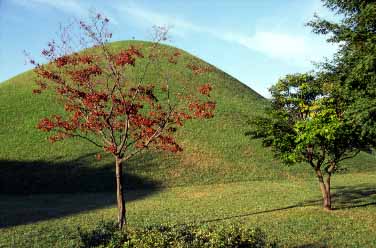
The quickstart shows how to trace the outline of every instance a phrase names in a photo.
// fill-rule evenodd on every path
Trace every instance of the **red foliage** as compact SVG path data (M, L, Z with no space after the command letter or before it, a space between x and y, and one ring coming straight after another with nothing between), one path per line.
M214 102L208 101L210 102L200 103L196 101L197 102L191 102L189 106L190 110L194 112L195 117L200 118L211 118L214 116L214 112L216 105Z
M208 83L206 84L205 84L199 87L198 90L202 95L210 96L210 93L212 89L212 86Z
M193 118L210 118L214 116L215 102L201 100L210 96L212 88L211 84L204 84L197 89L200 97L194 92L176 95L177 102L173 102L175 98L170 98L171 93L167 83L163 84L159 90L151 83L143 82L129 83L126 67L136 67L136 61L144 56L140 49L133 46L119 51L109 50L106 43L111 34L107 32L101 33L105 28L99 28L80 22L80 27L98 49L95 55L87 53L83 54L66 52L59 56L63 47L54 42L49 43L48 48L41 53L52 63L45 65L41 65L34 62L39 89L34 89L33 93L39 93L48 87L54 90L59 99L64 105L64 109L67 113L66 117L55 115L49 118L42 119L37 126L40 130L54 133L49 139L52 143L70 137L81 137L102 148L105 152L110 153L119 158L128 158L142 149L147 149L152 147L172 152L179 152L183 150L172 136L179 126L183 126L184 122ZM177 58L182 54L178 51L171 53L160 53L160 48L157 43L150 46L151 50L148 50L150 60L159 61L158 56L163 55L172 64L178 64ZM211 70L211 67L200 66L192 63L188 65L195 76ZM108 24L108 19L98 14L95 18L97 25L104 25ZM101 158L99 153L97 159Z
M42 130L43 131L51 131L55 126L53 122L48 118L45 118L43 119L38 123L37 128Z
M137 49L135 47L131 46L130 48L126 50L122 50L116 55L114 57L115 64L121 66L127 65L131 65L134 66L137 57L142 58L143 58L143 54Z
M37 67L35 71L37 74L39 76L44 79L49 80L53 80L55 82L60 83L62 79L61 78L58 74L50 70L46 69L42 67Z
M200 74L208 73L213 71L213 69L209 66L205 66L199 65L195 63L191 63L187 65L187 68L191 69L193 73L197 75Z
M102 74L102 70L99 66L95 65L91 66L81 70L75 70L70 72L70 73L72 80L82 85L86 84L90 81L90 77L93 76L97 76L101 74Z
M67 55L56 58L54 62L58 68L63 67L69 65L88 64L94 63L93 62L94 58L90 55L86 55L82 54L83 55L78 54L75 54L71 55Z
M62 67L68 64L72 63L72 57L70 56L63 56L61 57L60 57L55 60L55 65L56 63L57 67Z
M176 153L177 152L183 151L183 150L176 142L173 137L169 136L162 136L162 135L158 137L158 138L160 142L159 148L165 150Z
M117 152L117 148L115 144L112 144L108 146L104 146L104 151L114 154L118 153Z
M137 114L134 114L130 116L129 119L131 123L132 124L138 127L144 126L145 127L149 127L153 126L154 122L150 119L146 118L141 115Z

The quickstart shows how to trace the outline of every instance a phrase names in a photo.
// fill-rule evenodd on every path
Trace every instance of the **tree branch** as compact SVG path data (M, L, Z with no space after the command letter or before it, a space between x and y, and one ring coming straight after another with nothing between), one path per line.
M103 148L103 146L97 143L93 140L85 136L78 134L74 134L63 131L58 131L65 134L71 137L76 137L81 138L88 141L98 147Z
M337 163L346 159L349 159L354 157L360 153L360 151L361 150L357 149L354 154L344 157L336 161Z

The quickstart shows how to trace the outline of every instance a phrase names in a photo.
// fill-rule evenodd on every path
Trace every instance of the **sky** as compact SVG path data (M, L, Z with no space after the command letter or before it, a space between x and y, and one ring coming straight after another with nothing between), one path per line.
M319 0L212 0L193 0L189 1L167 0L162 1L154 0L122 0L0 0L0 83L32 67L25 62L24 49L38 60L41 51L49 41L57 37L60 24L67 24L75 18L86 20L92 11L102 13L110 19L110 30L113 34L112 41L133 39L142 40L152 40L152 25L166 26L170 27L168 44L178 47L214 65L247 85L265 97L271 97L267 89L286 74L311 71L315 68L312 62L320 62L326 57L331 57L338 47L326 42L326 38L312 33L310 28L304 25L313 18L314 13L329 19L336 18L322 4Z

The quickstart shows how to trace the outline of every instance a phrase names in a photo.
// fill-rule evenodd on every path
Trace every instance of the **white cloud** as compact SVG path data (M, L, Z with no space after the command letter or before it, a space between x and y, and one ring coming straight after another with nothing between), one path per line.
M90 11L95 11L95 8L94 8L90 6L86 6L82 5L82 0L81 2L77 0L13 0L13 2L20 5L31 8L35 8L46 7L51 8L70 14L72 14L79 18L86 17L90 14ZM117 25L119 23L111 16L107 15L107 13L103 13L110 19L113 24Z
M56 0L14 0L15 3L28 7L39 7L41 6L53 8L58 10L77 15L81 15L86 14L88 13L87 9L86 9L79 4L79 1L71 0L60 0L62 1Z
M242 46L252 51L260 53L270 58L285 62L291 64L306 67L310 65L312 61L317 61L321 59L325 56L329 56L335 51L336 47L329 45L323 41L322 37L314 37L308 33L293 34L290 32L278 32L267 30L257 30L254 34L249 34L224 30L219 27L209 27L196 24L188 20L180 18L174 15L159 13L148 9L131 2L113 2L111 9L110 16L105 13L110 19L112 24L117 24L120 22L111 17L115 15L118 18L131 17L126 20L134 20L139 25L149 29L152 25L167 26L171 27L171 34L175 36L185 37L193 33L201 33L216 39ZM35 7L45 6L69 13L79 16L87 16L89 8L85 8L80 1L72 0L12 0L24 6ZM316 1L311 9L323 8Z
M152 23L156 25L172 25L182 29L186 29L194 31L200 32L203 30L202 29L195 25L187 21L177 18L177 17L165 15L154 12L144 9L137 7L124 7L123 10L127 12L127 14L147 22Z
M227 33L223 36L225 40L237 43L245 47L255 51L263 53L271 57L283 59L292 59L300 57L305 54L306 50L306 46L305 42L304 37L298 36L289 35L289 34L260 31L262 32L256 32L254 35L248 36L242 34L232 33Z
M237 44L253 51L261 53L271 58L277 59L285 62L304 67L310 65L312 61L317 61L321 59L325 56L329 56L335 51L336 47L331 47L321 39L313 38L307 34L293 34L281 32L274 32L262 30L250 35L242 33L233 32L219 28L214 28L197 25L187 20L181 19L174 16L164 14L151 11L133 4L130 6L119 8L124 11L129 15L136 19L140 25L149 27L152 25L165 25L173 27L172 31L175 35L184 36L188 33L197 32L206 34L220 40Z
M330 46L321 40L303 35L295 35L284 33L280 33L265 31L259 31L252 35L247 35L236 33L225 33L222 38L228 41L237 43L247 48L264 54L269 57L304 66L308 65L313 61L319 60L326 56L327 56L334 52L336 48L334 46Z
M152 25L163 26L167 26L172 28L171 31L173 34L184 37L187 33L191 31L196 32L206 32L203 29L195 25L188 21L172 16L157 13L134 5L131 6L121 6L119 10L126 12L128 16L130 16L137 21L139 24L148 28Z

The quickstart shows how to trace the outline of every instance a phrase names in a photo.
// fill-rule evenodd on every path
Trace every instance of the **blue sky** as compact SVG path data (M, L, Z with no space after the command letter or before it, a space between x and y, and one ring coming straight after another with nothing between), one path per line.
M0 0L0 82L29 69L31 65L26 65L23 50L28 51L37 58L42 50L51 39L55 38L60 23L67 23L75 17L86 19L91 9L102 13L109 17L111 24L110 28L113 34L113 41L130 39L151 40L152 25L166 25L171 27L169 44L183 49L218 67L246 84L264 96L269 97L268 89L279 78L288 73L303 72L314 69L311 61L320 61L325 57L329 57L335 52L336 47L325 42L325 37L320 37L312 33L304 24L312 18L315 12L326 18L334 18L331 13L324 8L319 0L240 0L228 1L222 0L162 1L152 0L148 1L140 0L136 1L54 0Z

